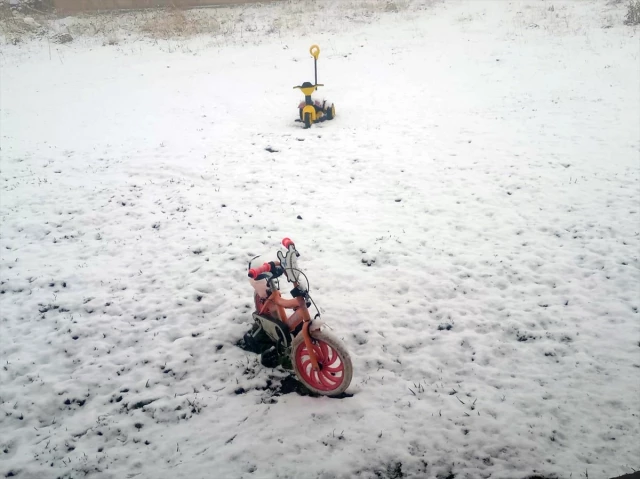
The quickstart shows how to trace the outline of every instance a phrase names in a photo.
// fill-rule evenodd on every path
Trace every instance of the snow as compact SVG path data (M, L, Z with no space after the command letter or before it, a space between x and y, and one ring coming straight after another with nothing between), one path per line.
M416 2L388 13L363 1L317 9L314 22L327 30L310 36L311 26L296 22L276 33L252 32L221 39L203 35L160 42L136 38L103 47L100 39L82 35L66 46L36 40L4 47L0 72L2 154L0 300L0 474L22 477L221 477L238 478L431 477L438 478L613 477L639 468L640 225L640 102L637 28L623 26L624 5L602 1L554 2L528 1ZM294 238L324 320L345 343L355 364L350 398L334 399L276 392L291 372L261 367L258 357L235 346L251 324L252 290L246 275L247 262L257 254L274 257L284 236ZM309 45L320 44L318 79L337 108L337 118L305 130L295 121L300 92L291 88L314 74ZM242 9L243 15L263 26L302 14L290 2Z

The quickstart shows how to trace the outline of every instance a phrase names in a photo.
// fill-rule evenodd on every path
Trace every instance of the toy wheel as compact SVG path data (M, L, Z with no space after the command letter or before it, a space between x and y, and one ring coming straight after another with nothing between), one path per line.
M305 113L304 116L304 124L307 129L311 127L311 117L310 113Z
M296 376L308 389L317 394L331 396L339 395L347 389L351 382L353 370L351 359L349 354L342 342L337 338L328 332L314 331L312 335L313 348L320 367L320 371L314 371L302 332L298 334L292 343L292 363Z
M261 353L261 364L266 367L273 368L277 367L279 363L279 355L276 347L272 345L272 347Z
M335 106L333 103L330 108L327 110L326 114L327 120L331 120L335 118Z

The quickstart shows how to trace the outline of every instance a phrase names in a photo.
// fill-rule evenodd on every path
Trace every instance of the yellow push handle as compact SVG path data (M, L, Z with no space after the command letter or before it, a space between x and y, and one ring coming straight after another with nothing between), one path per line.
M316 61L318 58L320 53L320 49L318 45L312 45L310 48L310 53L315 59Z

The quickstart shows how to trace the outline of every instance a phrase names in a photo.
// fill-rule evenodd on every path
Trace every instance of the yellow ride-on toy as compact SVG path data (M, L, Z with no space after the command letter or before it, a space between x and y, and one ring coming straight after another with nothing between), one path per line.
M319 87L325 85L317 83L317 60L321 51L317 45L311 45L310 52L314 59L315 83L305 82L301 85L293 87L296 89L300 89L305 96L305 101L299 104L299 119L295 121L303 122L305 128L310 128L313 123L320 122L327 120L332 120L335 116L335 106L331 103L325 100L321 101L314 101L311 95Z

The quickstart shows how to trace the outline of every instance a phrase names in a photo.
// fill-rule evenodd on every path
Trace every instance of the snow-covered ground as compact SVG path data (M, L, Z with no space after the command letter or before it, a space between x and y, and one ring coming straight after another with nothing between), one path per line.
M638 28L623 26L624 4L601 1L479 1L397 3L398 8L363 9L357 2L315 2L311 23L303 23L305 2L241 8L245 28L232 34L151 41L134 35L109 46L96 36L81 36L64 46L37 39L2 48L1 62L0 477L191 478L607 478L640 469L640 74ZM283 236L295 239L316 301L353 356L355 370L349 398L333 399L279 393L288 371L267 369L236 344L250 325L252 291L246 277L246 262L256 254L274 255ZM295 120L301 95L291 87L312 78L311 43L320 44L319 80L337 107L337 118L304 131Z

